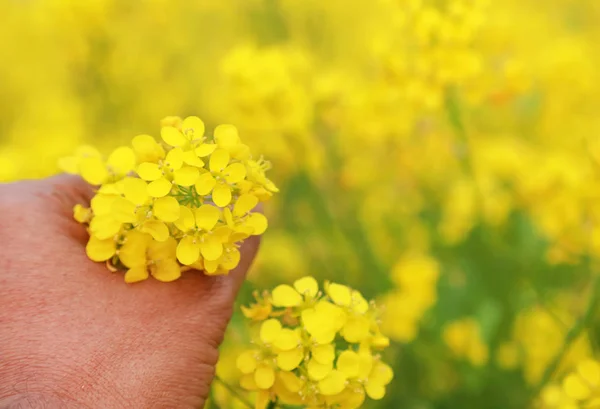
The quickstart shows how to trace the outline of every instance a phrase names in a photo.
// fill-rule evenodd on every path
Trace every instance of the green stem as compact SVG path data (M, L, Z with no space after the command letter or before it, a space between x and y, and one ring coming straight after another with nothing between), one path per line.
M214 380L218 382L222 385L236 398L246 406L250 409L254 409L254 405L236 389L217 375L215 375Z
M591 320L600 300L599 294L600 290L600 275L596 274L593 278L591 285L591 294L587 305L583 315L578 319L568 332L564 340L562 347L551 362L546 368L540 382L538 384L534 390L534 399L535 399L544 386L551 380L562 360L574 341L578 338L586 327L587 327Z
M276 409L277 407L277 401L270 401L266 409Z

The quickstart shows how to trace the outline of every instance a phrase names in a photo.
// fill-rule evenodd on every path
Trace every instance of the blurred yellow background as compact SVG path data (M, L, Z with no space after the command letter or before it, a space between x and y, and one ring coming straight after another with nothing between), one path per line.
M89 142L107 151L142 133L158 135L160 119L168 115L199 115L211 129L222 122L236 124L245 142L272 162L270 177L282 190L266 208L271 225L264 238L261 253L240 301L247 301L253 288L269 287L307 274L349 284L386 306L383 326L394 342L388 361L393 363L395 378L384 400L367 404L373 408L580 408L597 390L582 394L571 384L547 384L540 400L535 398L546 383L574 369L576 364L595 356L599 321L587 301L595 298L594 265L600 250L599 162L600 158L600 3L596 1L482 0L143 0L132 2L109 0L0 0L0 182L56 174L58 158ZM218 373L232 383L236 383L235 350L247 338L241 318L235 315L223 351ZM223 408L245 407L218 384L211 405Z

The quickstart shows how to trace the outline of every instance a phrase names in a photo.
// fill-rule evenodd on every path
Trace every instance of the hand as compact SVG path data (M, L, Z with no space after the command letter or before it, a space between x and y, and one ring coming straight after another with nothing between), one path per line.
M86 229L71 218L74 204L88 202L93 190L77 177L58 176L47 180L19 182L0 186L0 407L115 408L201 408L208 394L218 355L218 348L231 315L235 296L258 249L258 241L255 235L244 242L240 265L227 276L209 277L197 272L187 272L176 282L162 283L151 279L130 285L124 283L122 273L110 273L104 264L90 262L85 253Z

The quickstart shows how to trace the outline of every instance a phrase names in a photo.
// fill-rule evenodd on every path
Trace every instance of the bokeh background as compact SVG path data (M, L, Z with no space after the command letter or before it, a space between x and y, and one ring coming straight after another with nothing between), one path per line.
M598 352L595 261L600 253L600 178L600 2L559 0L138 0L0 0L0 182L56 174L58 158L89 142L107 151L142 133L159 134L159 120L168 115L199 115L211 129L219 123L234 123L254 152L262 153L273 165L270 176L282 190L266 207L270 222L260 254L239 302L250 301L252 290L266 288L309 274L356 287L385 306L383 325L393 344L385 358L394 366L395 378L383 401L367 403L368 408L440 409L451 408L577 408L558 395L573 392L559 383L563 373ZM223 345L218 374L234 386L239 374L235 366L236 352L249 340L243 319L237 311ZM210 408L245 408L220 382L214 385ZM559 382L553 391L542 387L553 379Z

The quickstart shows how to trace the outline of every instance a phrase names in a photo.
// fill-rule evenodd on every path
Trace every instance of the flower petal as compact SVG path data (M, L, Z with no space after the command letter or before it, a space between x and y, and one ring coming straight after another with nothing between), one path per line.
M228 183L238 183L246 177L246 170L245 166L241 163L234 163L227 166L223 171L225 178Z
M279 353L277 357L277 364L279 368L285 371L291 371L297 368L304 359L304 352L302 348L295 348L290 350Z
M194 238L190 236L185 236L187 237L182 238L177 247L176 252L177 258L181 264L186 265L190 265L194 263L199 259L200 255L200 246L196 243Z
M162 178L163 174L158 164L149 162L144 162L139 165L137 169L137 173L141 179L148 181L153 181Z
M206 195L210 193L214 187L216 183L216 181L212 174L207 172L200 175L195 184L196 192L200 195Z
M201 253L205 259L210 261L219 259L223 253L223 244L219 240L215 238L210 237L202 243L200 243Z
M175 183L181 186L187 187L195 184L197 180L200 175L200 172L198 168L190 166L184 166L174 172L173 177Z
M181 269L178 263L173 259L167 259L156 262L156 268L152 272L152 276L159 281L164 282L170 282L180 278L181 274Z
M220 216L220 212L219 209L211 205L205 204L194 210L194 215L197 226L203 230L210 231L214 228L218 221Z
M203 137L205 130L205 125L203 121L199 117L195 116L187 116L183 121L181 125L181 129L186 136L191 137L190 139L198 139Z
M301 345L301 338L297 332L288 328L280 330L278 337L274 341L274 346L279 349L283 351L287 351L296 348Z
M355 352L350 350L344 350L339 356L337 360L336 367L338 370L345 374L347 378L353 378L358 377L359 373L359 369L360 361L359 355Z
M317 281L311 276L306 276L295 281L293 285L297 292L305 296L310 296L308 297L314 298L317 294L319 289Z
M133 283L141 281L146 280L149 276L146 265L139 265L129 269L125 274L124 279L126 283Z
M210 157L209 166L210 171L215 172L220 172L224 170L227 166L229 162L230 156L226 150L219 148L214 151Z
M247 350L239 355L236 361L236 365L239 370L244 374L249 374L254 372L257 366L257 352L259 351L253 350Z
M234 206L233 211L233 215L238 216L244 215L252 210L258 203L258 198L251 194L242 194L237 200Z
M272 318L265 321L261 324L260 331L259 335L262 342L266 344L272 344L279 334L282 329L281 323L276 318Z
M217 184L214 188L212 193L212 197L213 201L217 206L222 207L228 206L232 198L231 189L228 185L222 184Z
M299 306L303 301L302 297L293 287L284 284L280 285L273 289L272 294L272 299L273 305L280 307L292 307Z
M179 219L180 215L180 206L178 202L175 198L171 196L155 199L153 206L153 214L160 220L166 222L174 222Z
M331 363L326 364L322 364L312 358L307 365L307 369L308 375L311 380L318 381L323 379L332 372L333 368L333 364Z
M147 182L141 179L130 177L124 178L124 195L126 199L137 205L141 205L145 203L148 199L149 195Z
M149 239L149 235L136 231L131 231L127 235L124 243L118 252L119 258L120 260L126 267L131 268L142 265L146 266L146 250L148 246Z
M176 227L182 231L182 232L186 232L193 228L195 224L195 220L194 215L191 209L185 206L180 206L180 215L178 219L174 222Z
M204 163L197 155L194 150L189 150L191 151L185 151L183 155L183 162L187 164L194 167L201 168L204 166Z
M105 182L109 175L104 163L100 158L94 157L86 157L82 158L79 164L79 170L81 175L84 180L93 185L100 185Z
M342 372L335 370L333 370L323 379L318 383L320 394L327 396L331 396L336 395L340 393L345 389L347 382L346 376Z
M134 169L136 162L136 156L134 152L130 147L123 146L114 150L108 157L107 162L108 167L112 169L114 173L122 175L127 173Z
M272 387L274 383L275 379L275 373L273 369L269 366L264 364L259 366L256 370L254 374L254 379L258 388L263 389L268 389Z
M188 142L188 141L184 136L177 128L170 126L166 126L161 128L161 137L165 143L173 147L177 147L182 146Z
M117 220L122 223L134 223L137 221L136 210L136 205L130 201L122 197L118 197L112 202L111 211L112 216Z
M162 221L154 220L149 220L144 223L141 228L142 232L148 233L156 240L161 242L167 240L169 236L169 231L166 225Z
M147 186L147 190L149 195L153 197L158 198L166 196L171 190L173 185L166 178L162 177L161 178L151 182Z
M91 236L86 246L86 253L92 261L100 262L105 261L109 259L115 255L116 250L116 246L115 242L113 238L103 239L105 240L100 240L93 236Z
M246 225L252 227L253 231L252 230L252 235L260 235L264 233L268 227L268 223L267 219L263 214L259 213L251 213L245 222Z
M240 140L237 128L235 126L228 124L219 125L215 128L214 135L215 140L221 149L222 148L228 150L232 148L240 142Z
M169 151L166 156L165 160L165 164L171 171L176 170L180 168L183 164L184 153L181 148L176 148Z
M195 149L195 152L200 158L205 157L213 153L217 147L217 145L215 144L203 143Z

